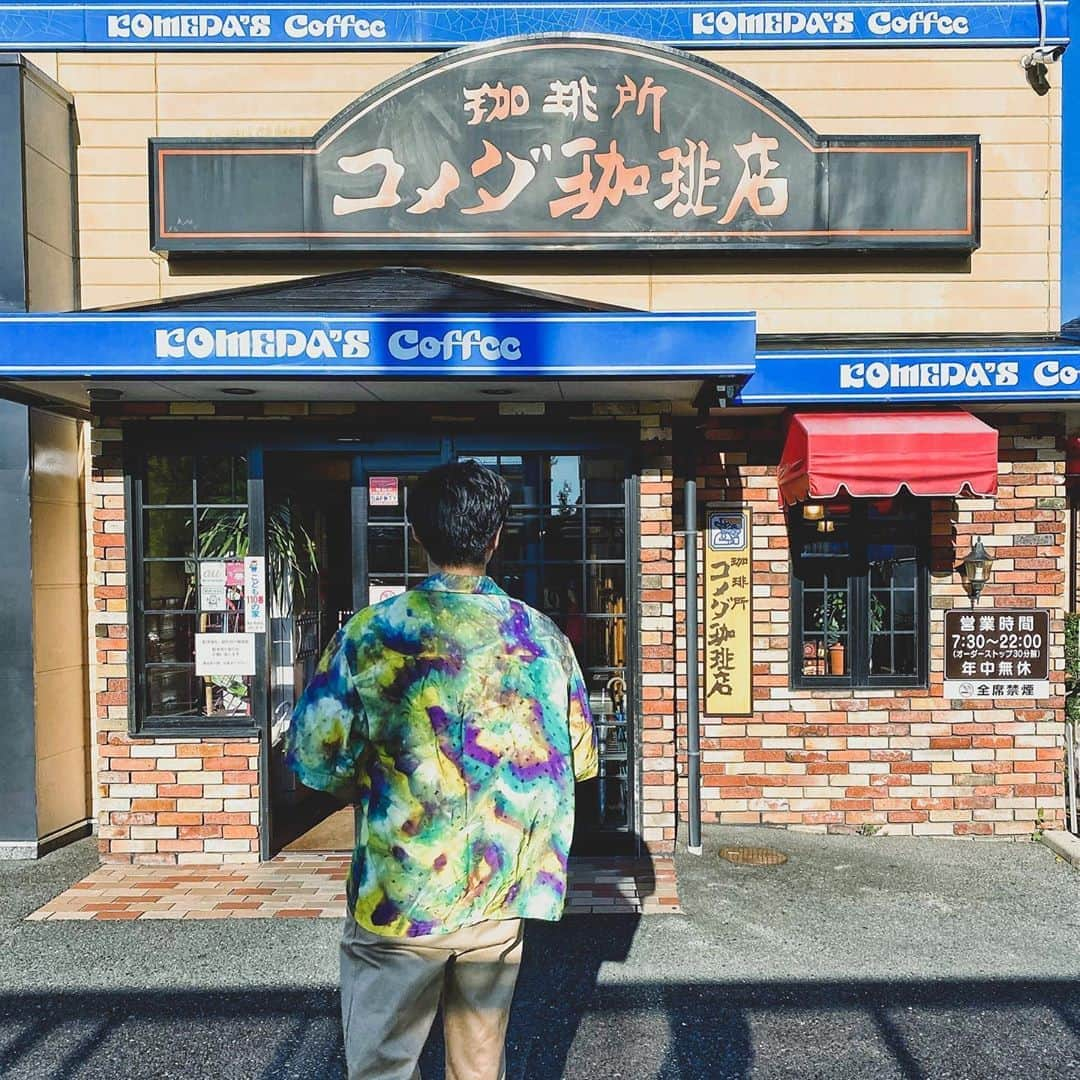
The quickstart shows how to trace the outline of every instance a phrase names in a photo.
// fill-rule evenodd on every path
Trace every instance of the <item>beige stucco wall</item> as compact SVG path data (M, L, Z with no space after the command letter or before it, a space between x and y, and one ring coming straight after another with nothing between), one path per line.
M86 597L86 565L84 503L85 422L34 409L31 413L31 542L32 550L38 825L40 838L84 822L90 817L89 745L90 741Z
M1053 92L1041 99L1026 86L1016 50L717 51L705 54L778 96L821 133L979 133L982 138L982 247L968 258L877 255L550 256L426 258L418 262L520 285L654 310L745 309L758 311L761 332L1038 333L1059 329L1059 270L1061 99L1059 66L1052 71ZM75 95L80 136L79 167L82 302L92 308L326 271L404 261L398 256L202 260L171 265L147 249L147 139L152 136L309 135L356 96L426 56L415 53L307 55L164 54L32 56L33 60Z

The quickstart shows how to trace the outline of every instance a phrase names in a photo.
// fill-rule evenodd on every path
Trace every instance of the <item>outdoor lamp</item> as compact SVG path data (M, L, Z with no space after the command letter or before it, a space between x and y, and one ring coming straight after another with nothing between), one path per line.
M982 544L980 539L976 538L969 553L961 564L961 573L972 597L973 604L977 601L984 587L988 581L993 560Z

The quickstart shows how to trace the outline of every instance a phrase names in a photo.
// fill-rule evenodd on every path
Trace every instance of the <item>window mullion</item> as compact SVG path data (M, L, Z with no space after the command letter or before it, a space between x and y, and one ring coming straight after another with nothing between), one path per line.
M868 518L865 506L859 508L857 503L852 512L849 591L849 638L852 651L852 658L850 668L853 687L866 686L869 674L869 612Z

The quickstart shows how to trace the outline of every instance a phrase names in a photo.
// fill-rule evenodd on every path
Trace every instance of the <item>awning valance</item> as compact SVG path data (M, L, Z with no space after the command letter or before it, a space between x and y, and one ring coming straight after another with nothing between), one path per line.
M895 496L903 487L918 496L992 495L996 492L998 432L967 412L894 410L875 412L795 413L791 418L778 476L782 504L788 505L812 499L833 498L844 488L850 496L881 498Z

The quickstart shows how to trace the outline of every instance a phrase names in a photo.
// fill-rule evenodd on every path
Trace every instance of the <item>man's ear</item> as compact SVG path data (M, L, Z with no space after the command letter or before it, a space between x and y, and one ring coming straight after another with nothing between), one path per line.
M491 541L488 547L488 556L489 560L494 554L498 548L500 542L503 529L503 526L500 526Z

